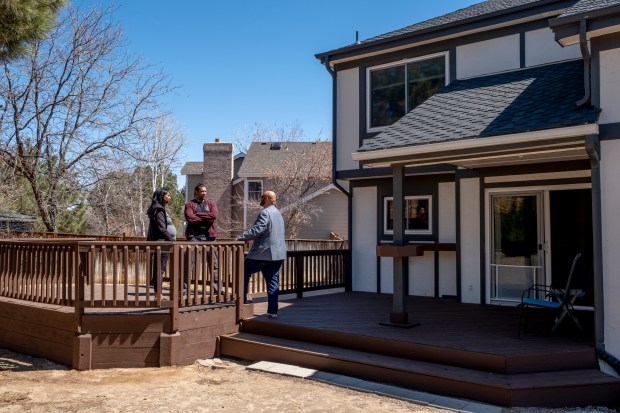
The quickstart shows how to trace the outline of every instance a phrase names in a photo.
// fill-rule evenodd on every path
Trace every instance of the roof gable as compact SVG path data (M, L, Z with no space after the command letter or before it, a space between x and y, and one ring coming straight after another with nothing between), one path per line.
M583 97L583 62L579 60L565 62L468 79L454 81L375 137L368 140L358 151L369 151L460 140L496 136L595 123L600 112L598 108L578 108L575 102Z

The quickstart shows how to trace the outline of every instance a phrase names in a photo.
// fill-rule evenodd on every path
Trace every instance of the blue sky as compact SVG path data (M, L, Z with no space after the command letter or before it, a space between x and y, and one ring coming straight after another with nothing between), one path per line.
M362 40L468 6L481 0L393 0L389 1L351 0L233 0L223 1L201 0L183 0L175 2L160 0L73 0L85 7L117 5L114 17L124 30L130 51L143 56L147 62L161 66L179 88L175 94L165 98L165 104L174 114L177 122L185 131L189 143L183 152L183 161L201 161L202 144L220 138L225 142L234 142L234 138L257 123L281 126L300 122L308 138L331 139L331 76L313 55L354 43L356 30Z

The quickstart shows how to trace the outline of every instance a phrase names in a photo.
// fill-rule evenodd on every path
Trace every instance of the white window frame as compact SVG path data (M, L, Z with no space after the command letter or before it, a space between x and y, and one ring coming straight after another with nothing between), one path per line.
M433 54L421 56L413 58L370 67L366 69L366 132L379 132L385 130L388 126L371 127L371 72L374 71L397 66L403 66L413 62L426 60L442 56L445 56L445 82L444 86L450 83L449 74L449 52L447 51Z
M264 186L263 180L251 179L244 179L243 186L243 200L244 198L243 207L243 225L245 229L247 227L248 219L248 213L249 193L249 182L260 182L261 186L261 191L263 190Z
M264 186L263 185L263 180L250 179L246 181L245 201L250 201L249 190L250 183L260 183L260 189L261 187L260 193L256 201L260 201L260 195L262 194Z
M428 229L406 229L404 234L421 235L432 235L433 231L433 218L432 195L417 195L413 196L405 196L405 202L412 200L427 200L428 204L428 209L427 213L428 217ZM384 234L393 234L393 230L388 228L388 219L389 213L388 202L393 201L393 197L384 197L383 214L383 230Z

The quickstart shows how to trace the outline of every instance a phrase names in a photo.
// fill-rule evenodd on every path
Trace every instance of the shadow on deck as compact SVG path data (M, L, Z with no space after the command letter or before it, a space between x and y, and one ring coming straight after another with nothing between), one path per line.
M556 407L598 405L617 406L620 401L620 380L599 371L591 334L579 335L567 328L555 334L550 333L551 320L544 314L532 315L527 333L517 339L518 312L515 308L458 303L454 300L417 297L409 297L407 305L410 319L421 324L412 328L399 328L379 325L388 320L393 296L386 294L356 293L338 293L301 299L281 300L278 319L270 319L263 315L266 310L266 303L253 304L254 317L242 320L241 332L220 337L220 354L251 360L274 361L396 385L417 390L480 401L505 406L543 406ZM581 313L585 325L591 324L591 313Z

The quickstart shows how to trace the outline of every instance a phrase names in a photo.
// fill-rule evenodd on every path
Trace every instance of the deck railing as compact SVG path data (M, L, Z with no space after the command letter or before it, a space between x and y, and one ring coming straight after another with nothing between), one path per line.
M27 301L74 307L79 315L89 308L169 308L176 311L181 307L220 304L239 304L243 294L243 271L244 243L235 241L216 242L204 244L187 242L103 241L91 239L0 239L0 296ZM299 298L307 291L345 286L348 273L349 250L316 250L312 251L290 251L280 273L280 292L296 293ZM160 273L162 256L168 254L168 261L163 279L159 279L157 289L149 285L152 272ZM249 294L265 293L266 289L263 276L253 276L249 286Z
M349 250L307 250L303 251L287 251L287 258L283 264L279 276L281 294L296 293L300 299L304 292L316 290L342 287L346 286L346 279L348 272ZM249 295L266 292L266 285L262 276L254 273L248 286Z

